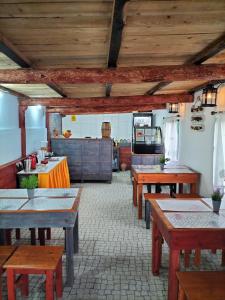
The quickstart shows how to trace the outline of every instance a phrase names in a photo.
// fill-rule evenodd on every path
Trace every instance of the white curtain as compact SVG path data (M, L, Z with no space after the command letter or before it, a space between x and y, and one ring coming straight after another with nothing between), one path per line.
M224 184L225 170L225 115L221 114L217 114L215 123L214 132L214 141L213 162L213 185L214 187L219 186L223 186Z
M167 119L165 123L165 157L170 159L172 161L177 161L178 159L178 142L179 136L178 132L179 128L179 121L176 119Z

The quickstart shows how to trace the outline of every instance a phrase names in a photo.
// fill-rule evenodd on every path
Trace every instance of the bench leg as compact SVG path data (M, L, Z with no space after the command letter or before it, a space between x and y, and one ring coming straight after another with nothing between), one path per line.
M26 296L25 297L29 296L29 287L28 274L24 274L22 276L21 274L20 283L21 292L22 296Z
M62 296L62 290L63 292L62 283L62 258L61 258L58 264L56 271L56 294L58 298L61 298Z
M53 287L54 287L53 275L53 271L48 271L50 270L46 271L46 300L54 300L54 291Z
M47 240L51 240L51 228L47 228L46 230L47 232L46 236L47 234Z
M7 282L8 296L8 300L16 300L15 289L15 284L14 286L15 280L15 274L13 269L7 269Z
M16 228L16 238L18 241L21 237L20 228Z

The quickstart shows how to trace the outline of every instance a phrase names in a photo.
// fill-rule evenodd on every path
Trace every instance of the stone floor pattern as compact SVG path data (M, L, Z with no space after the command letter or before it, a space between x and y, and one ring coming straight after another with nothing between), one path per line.
M168 254L168 248L164 242L163 251L162 266L160 276L156 277L151 274L151 230L146 230L144 221L137 221L137 211L132 204L132 187L129 172L121 172L119 173L114 173L112 184L104 183L88 183L78 184L74 185L83 187L80 207L79 229L80 239L80 247L79 254L75 256L75 279L74 284L71 288L65 287L63 293L63 299L71 300L75 299L84 300L96 300L100 299L111 300L130 300L134 299L151 300L163 300L167 298ZM44 278L37 276L30 276L30 295L27 299L45 299L45 291ZM204 251L202 255L202 262L201 269L207 269L209 270L220 269L220 255L211 254L209 251ZM64 233L62 229L52 229L52 239L48 244L63 244ZM19 243L29 243L29 231L25 229L22 233L22 238ZM4 295L3 299L7 299L5 283L5 277L3 283L3 291ZM17 299L22 299L19 292L17 292ZM63 259L65 268L65 256Z

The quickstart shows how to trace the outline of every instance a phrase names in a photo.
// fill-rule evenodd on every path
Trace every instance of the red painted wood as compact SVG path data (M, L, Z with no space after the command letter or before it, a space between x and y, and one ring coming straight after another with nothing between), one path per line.
M138 184L137 188L138 200L138 219L142 219L142 198L143 190L143 186L142 184Z
M152 271L153 275L158 276L161 263L162 249L162 239L159 231L155 222L153 222L152 225Z
M137 67L130 67L106 69L91 68L71 69L59 69L39 70L27 69L5 70L0 70L0 82L5 83L43 83L47 84L52 83L56 84L77 83L100 83L104 84L109 82L112 83L129 83L152 82L182 81L191 80L207 80L205 81L224 79L225 75L225 68L224 64L211 64L209 65L206 64L202 65L181 65L159 66Z
M182 94L158 95L152 95L150 96L146 95L130 96L106 97L96 97L82 98L82 100L78 98L63 98L38 98L20 99L20 105L30 106L37 105L56 107L84 107L88 106L92 107L103 106L130 106L134 105L161 104L169 103L186 102L193 102L193 96L189 94L184 93Z
M137 206L137 183L135 179L133 179L133 204L136 208Z
M20 159L13 161L8 163L1 166L0 167L0 188L16 188L17 186L16 175L18 171L17 172L16 163L22 160Z
M60 259L60 260L57 267L56 272L56 294L58 298L61 298L63 293L62 280L62 259Z
M53 276L54 272L49 270L47 270L46 273L46 300L54 300L54 291L53 289L54 285L53 280Z
M16 300L15 291L15 284L14 286L15 279L15 275L14 270L9 268L8 270L7 268L7 284L8 296L8 300Z
M169 260L170 261L169 268L168 288L168 300L175 300L177 299L178 291L178 281L176 276L176 272L179 270L180 256L180 250L172 250L174 251L170 251Z
M20 106L19 107L19 126L21 130L21 154L22 156L26 156L26 136L25 119L25 112L27 108L28 107Z

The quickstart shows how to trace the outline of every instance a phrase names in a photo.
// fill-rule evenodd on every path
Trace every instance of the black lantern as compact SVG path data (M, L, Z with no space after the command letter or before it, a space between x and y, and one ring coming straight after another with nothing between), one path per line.
M205 88L203 89L202 98L202 107L213 107L217 105L216 103L217 99L217 87L216 89L213 85L209 85Z
M169 111L167 112L172 113L178 113L179 107L178 108L178 103L169 103Z

